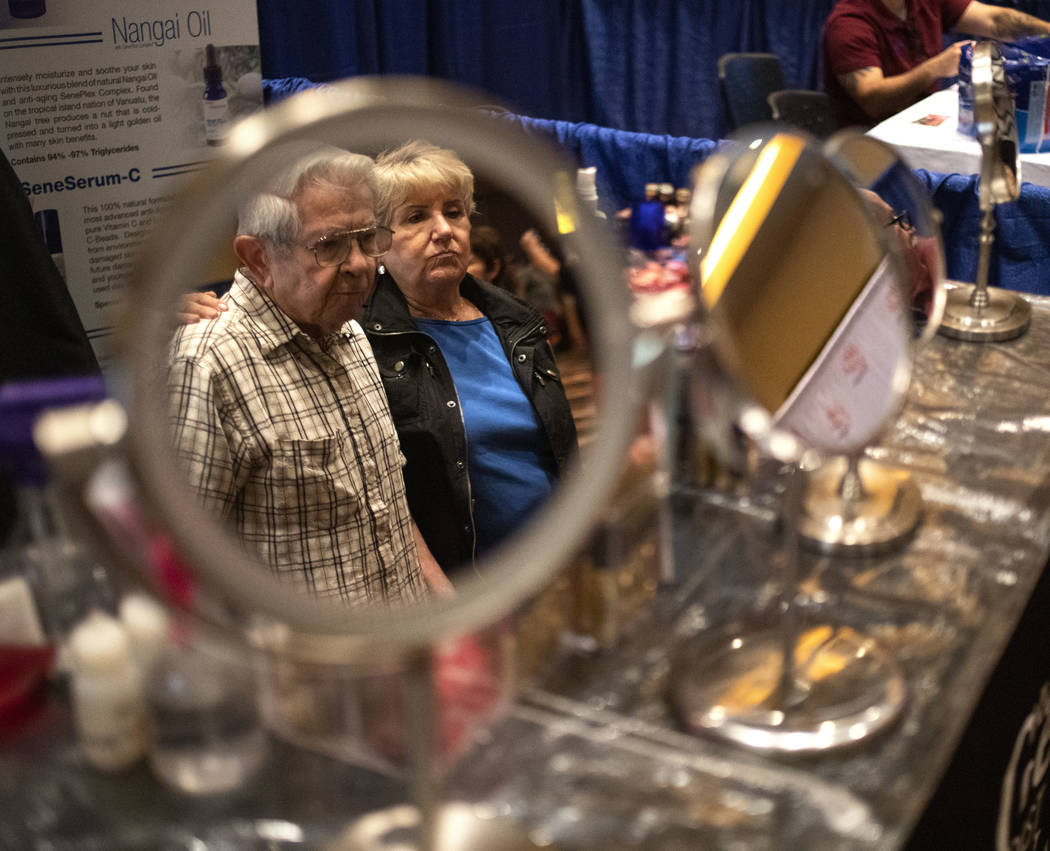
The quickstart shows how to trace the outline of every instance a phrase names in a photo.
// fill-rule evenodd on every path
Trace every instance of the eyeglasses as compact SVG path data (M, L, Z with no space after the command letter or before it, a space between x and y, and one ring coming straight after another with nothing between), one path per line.
M898 213L896 211L893 218L885 225L888 227L899 226L908 231L914 230L914 228L909 211L906 210Z
M312 251L319 266L324 267L338 266L344 262L351 253L353 240L356 240L362 252L369 257L380 257L390 249L394 231L381 225L326 235L312 245L306 247Z

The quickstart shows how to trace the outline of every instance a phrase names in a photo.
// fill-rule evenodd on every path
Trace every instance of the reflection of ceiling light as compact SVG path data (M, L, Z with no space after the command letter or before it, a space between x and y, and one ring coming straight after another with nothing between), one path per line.
M758 156L754 165L719 224L706 255L701 262L702 295L709 306L715 305L772 207L800 156L805 144L802 138L779 134L771 139Z

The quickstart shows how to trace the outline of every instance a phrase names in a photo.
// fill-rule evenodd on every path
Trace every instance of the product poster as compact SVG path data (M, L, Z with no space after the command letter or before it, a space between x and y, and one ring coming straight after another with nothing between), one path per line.
M193 5L153 0L0 0L0 144L23 184L43 236L67 284L102 365L111 358L114 311L139 246L187 175L202 168L221 145L232 123L263 105L255 0L231 0Z

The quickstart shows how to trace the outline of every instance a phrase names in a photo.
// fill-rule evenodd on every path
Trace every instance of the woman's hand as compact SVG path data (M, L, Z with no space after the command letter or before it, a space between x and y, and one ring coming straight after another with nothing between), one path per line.
M214 291L185 293L181 296L177 316L180 323L185 324L194 324L202 320L216 319L220 314L228 309L227 304L218 298Z

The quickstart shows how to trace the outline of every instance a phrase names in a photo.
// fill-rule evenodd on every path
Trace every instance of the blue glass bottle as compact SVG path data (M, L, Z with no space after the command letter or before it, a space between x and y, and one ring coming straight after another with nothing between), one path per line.
M215 46L209 43L206 47L204 72L205 88L203 96L205 139L208 145L222 145L229 128L228 97L223 85L222 68L218 63Z
M666 245L665 208L658 196L659 188L657 184L645 184L645 198L633 206L629 224L629 242L631 247L643 251L652 251Z

